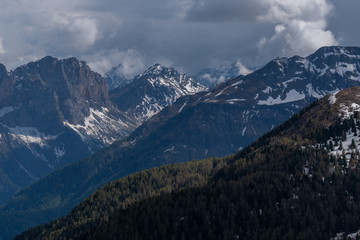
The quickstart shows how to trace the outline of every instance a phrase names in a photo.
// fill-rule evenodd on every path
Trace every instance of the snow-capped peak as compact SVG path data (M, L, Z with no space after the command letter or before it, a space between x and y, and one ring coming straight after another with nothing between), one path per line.
M181 74L174 69L165 67L159 64L155 64L144 72L136 77L131 84L125 87L122 91L127 91L132 92L131 96L122 93L122 96L116 94L116 92L112 93L112 99L118 106L122 110L134 118L138 124L139 124L159 112L165 107L174 103L179 98L182 96L195 94L201 91L207 90L207 88L185 74ZM125 105L125 102L130 104Z
M144 76L153 75L157 75L161 73L165 74L166 72L168 73L174 71L175 71L175 70L168 68L165 67L157 63L156 64L146 70L144 73L140 74L140 76Z

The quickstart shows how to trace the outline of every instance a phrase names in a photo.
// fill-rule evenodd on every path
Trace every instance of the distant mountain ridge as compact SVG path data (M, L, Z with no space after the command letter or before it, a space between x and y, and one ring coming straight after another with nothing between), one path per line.
M235 107L240 107L243 109L241 115L238 120L242 126L242 136L254 139L264 133L279 124L278 118L285 120L305 106L316 99L321 97L328 93L332 93L352 86L356 86L360 84L360 48L354 47L324 47L309 56L305 58L297 56L290 58L282 58L274 59L264 67L252 73L245 76L240 76L217 86L214 90L201 98L199 102L216 105L225 104L229 104ZM244 138L245 142L241 141L239 143L242 148L250 143Z
M249 144L258 137L282 123L311 102L327 93L332 93L340 89L352 86L360 85L359 76L360 48L352 47L326 47L320 49L313 54L305 58L299 57L275 59L261 69L245 76L240 76L218 85L211 91L181 97L172 105L165 108L145 122L128 137L120 141L82 161L72 164L40 181L17 195L3 207L1 216L5 219L15 215L22 219L26 226L36 223L47 221L49 216L56 217L60 212L64 213L93 191L97 187L107 182L140 170L169 163L181 162L214 156L221 156L233 153ZM43 205L44 197L53 204ZM31 206L31 213L25 206ZM21 205L24 209L15 209ZM2 213L11 212L10 216Z
M125 86L113 89L110 93L110 99L116 104L119 109L135 120L138 125L159 112L165 107L173 104L176 100L182 96L195 94L199 92L208 90L207 88L185 74L181 74L174 69L165 67L159 64L155 64L143 73L135 77L133 81Z
M156 65L140 75L131 83L118 90L113 91L112 98L121 110L110 100L106 83L103 78L88 67L85 62L74 58L59 60L49 56L38 61L29 63L7 73L6 67L0 64L0 157L0 173L4 171L0 185L0 204L17 191L56 169L86 156L126 136L144 121L164 108L181 96L206 90L206 88L190 78L171 69Z

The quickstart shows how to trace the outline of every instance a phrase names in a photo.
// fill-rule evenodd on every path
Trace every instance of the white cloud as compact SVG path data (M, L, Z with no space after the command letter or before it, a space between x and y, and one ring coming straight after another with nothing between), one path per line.
M247 68L240 60L237 60L236 65L235 63L236 67L238 67L239 70L238 75L246 75L252 72L252 71Z
M336 45L338 44L333 33L329 30L327 30L327 18L332 9L332 5L326 0L304 0L300 1L286 0L266 0L267 9L264 15L258 16L258 20L261 22L267 22L275 24L273 36L269 37L264 37L260 39L257 45L258 46L260 55L268 55L274 57L274 54L287 56L295 54L301 55L303 56L309 54L323 46Z
M87 16L83 13L74 11L70 11L65 13L61 12L54 12L49 15L49 13L45 13L39 18L43 20L48 17L48 21L44 25L45 30L40 30L40 34L46 34L51 32L56 36L62 36L56 39L50 37L46 38L45 42L50 40L51 42L46 43L47 46L52 45L55 41L58 45L57 48L69 51L74 50L79 51L83 51L87 50L95 44L96 40L98 40L100 36L99 30L98 23L97 19L92 15Z
M97 24L96 20L91 18L85 17L78 17L74 19L73 18L69 26L69 30L72 34L77 46L83 49L86 49L94 44L98 37L98 31Z
M143 71L145 68L144 60L144 56L135 50L129 49L125 51L121 51L117 49L111 49L111 50L99 52L93 55L82 56L83 59L87 61L88 65L95 71L101 74L103 74L110 70L112 67L120 65L118 69L118 73L123 74L126 78L131 78Z
M312 22L322 20L329 14L332 9L332 5L326 0L304 0L300 1L286 0L264 0L264 5L266 12L264 15L258 16L258 19L265 21L269 21L274 23L283 22L287 22L293 19L301 19L305 21Z

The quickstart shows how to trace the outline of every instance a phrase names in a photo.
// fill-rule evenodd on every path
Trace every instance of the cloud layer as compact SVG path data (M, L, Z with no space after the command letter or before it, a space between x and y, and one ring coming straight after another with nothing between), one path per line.
M304 0L300 1L284 0L268 0L265 5L267 10L266 9L265 15L258 16L258 20L262 22L269 22L275 24L274 32L271 37L262 37L258 43L260 54L281 54L287 56L294 54L303 55L309 54L322 46L338 45L338 42L331 31L327 29L327 19L332 9L332 5L326 0Z
M192 21L207 22L217 22L240 21L251 23L251 25L262 25L273 28L271 35L262 36L257 42L259 58L275 56L289 56L294 54L303 55L309 54L322 46L337 45L338 43L333 33L327 29L327 23L329 15L333 9L332 4L327 0L304 0L300 1L286 0L245 0L241 1L233 0L226 0L222 1L212 0L206 1L198 1L188 13L188 19Z
M102 73L121 63L123 75L133 75L158 62L170 65L191 74L214 63L234 62L241 57L243 66L260 66L276 56L307 55L323 45L358 44L360 37L351 26L347 12L360 4L353 0L304 0L300 1L286 0L165 0L152 1L108 0L103 1L87 0L65 0L61 1L49 0L18 1L3 0L0 12L0 61L11 69L24 63L49 55L60 58L74 56L85 60L96 70ZM353 14L352 21L357 22L360 14Z

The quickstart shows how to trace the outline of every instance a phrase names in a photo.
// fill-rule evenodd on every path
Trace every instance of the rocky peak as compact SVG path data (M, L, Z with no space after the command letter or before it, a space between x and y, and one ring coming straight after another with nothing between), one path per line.
M141 77L156 75L161 75L159 74L167 75L172 72L174 72L174 70L169 68L164 67L161 65L157 63L151 67L147 69L144 73L140 74Z
M313 54L306 59L316 65L318 69L333 69L338 70L348 64L352 64L356 61L360 59L360 48L356 47L345 47L337 46L333 47L325 47L321 48ZM356 68L355 64L353 67Z
M70 58L61 60L48 56L38 61L27 64L16 69L11 73L17 83L17 86L22 86L26 88L17 87L18 91L25 91L32 87L37 88L41 85L44 90L47 89L53 93L64 117L69 123L76 124L81 124L84 117L90 114L89 109L92 108L101 111L101 107L114 108L109 99L105 81L100 75L92 71L86 63L75 58ZM37 94L43 94L39 92Z
M325 59L326 58L330 56L344 56L353 57L357 58L360 57L360 48L358 47L354 47L334 46L326 46L328 47L323 47L319 48L314 54L311 54L316 57L321 57L322 55Z
M122 68L122 64L117 65L119 66L114 67L109 71L107 73L106 72L104 77L107 84L108 88L109 91L114 89L118 87L121 87L131 82L132 80L132 78L128 77L121 73L120 69Z
M0 106L8 106L12 104L12 101L10 97L13 93L14 89L14 84L13 80L9 77L9 74L6 68L3 64L0 64Z
M129 84L121 88L115 89L111 92L111 99L118 107L122 111L126 112L136 120L138 125L155 114L161 111L165 107L175 102L180 97L185 95L194 94L201 91L207 90L207 88L184 74L180 74L176 70L162 66L160 64L156 64L149 68L143 73L139 75Z
M20 179L25 179L19 186L25 186L53 169L81 158L127 135L135 128L135 124L131 122L129 118L115 107L109 98L105 80L98 74L92 71L86 63L75 58L71 58L60 60L49 56L39 60L19 67L7 74L5 67L0 68L0 156L7 156L0 160L9 161L9 174L20 174ZM3 187L0 182L0 189ZM11 191L15 190L11 187Z
M155 65L146 70L145 72L137 76L134 80L134 82L139 81L146 81L150 83L154 88L158 88L162 86L168 89L172 89L184 92L185 93L180 95L193 94L202 91L207 90L207 88L196 81L193 78L189 77L185 74L181 74L177 71L172 68L168 68L163 66L159 64L155 64Z
M0 64L0 79L4 77L5 75L9 75L8 74L6 67L2 64Z

